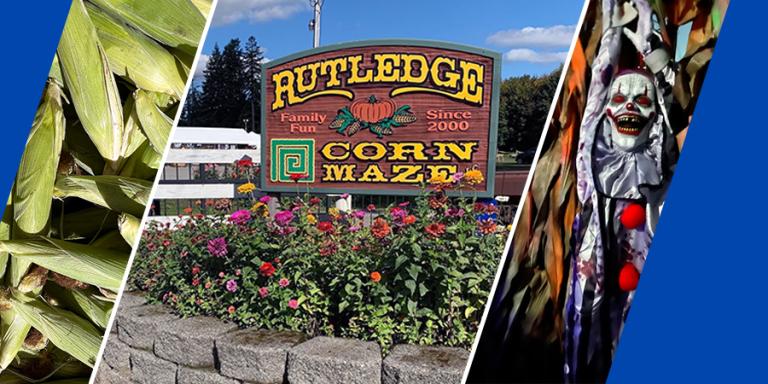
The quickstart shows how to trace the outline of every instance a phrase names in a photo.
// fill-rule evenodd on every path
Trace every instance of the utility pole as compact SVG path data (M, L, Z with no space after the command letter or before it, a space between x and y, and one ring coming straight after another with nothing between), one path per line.
M310 5L314 10L314 19L310 20L309 27L312 32L313 30L313 48L319 47L320 43L320 25L321 11L323 0L310 0Z

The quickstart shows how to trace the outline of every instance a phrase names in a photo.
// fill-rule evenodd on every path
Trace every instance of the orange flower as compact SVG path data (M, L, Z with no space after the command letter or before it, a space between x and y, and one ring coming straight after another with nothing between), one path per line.
M191 207L187 207L183 209L183 212L186 214L191 214L193 210Z
M370 277L373 282L376 283L380 282L380 281L382 277L380 273L376 271L370 273Z
M371 231L374 237L381 239L385 237L391 233L391 229L387 221L381 217L377 217L371 226Z
M408 215L403 218L403 223L407 225L408 225L412 224L416 222L416 217L413 215Z
M440 223L433 223L425 227L425 231L429 234L434 237L440 237L445 231L445 225Z

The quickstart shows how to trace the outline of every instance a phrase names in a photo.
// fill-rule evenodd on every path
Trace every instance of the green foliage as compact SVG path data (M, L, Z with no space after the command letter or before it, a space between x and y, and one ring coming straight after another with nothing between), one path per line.
M243 127L250 131L259 131L260 114L261 64L263 60L263 52L254 37L250 37L243 48L239 39L232 39L222 50L216 45L210 55L204 72L205 76L201 87L191 86L180 122L181 126L228 127Z
M561 68L546 75L538 77L528 75L509 78L503 81L501 87L500 109L499 113L498 148L503 151L528 151L536 148L547 118L560 76Z
M448 199L440 190L417 197L413 203L389 206L385 214L376 216L374 206L369 212L355 211L346 213L331 209L327 216L320 214L319 199L304 197L283 198L279 212L270 217L263 202L256 202L252 209L238 211L227 217L195 215L174 226L156 223L144 232L129 281L133 288L145 291L151 300L169 305L183 316L212 315L246 326L303 331L310 335L333 335L378 341L386 350L394 343L434 344L469 347L476 331L507 231L496 223L496 204L471 198ZM225 243L225 248L216 249L216 242Z

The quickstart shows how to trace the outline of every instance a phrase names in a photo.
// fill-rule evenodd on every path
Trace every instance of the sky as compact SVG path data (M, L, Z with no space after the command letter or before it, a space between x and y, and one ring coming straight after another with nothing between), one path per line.
M324 0L321 19L321 45L369 39L414 39L452 42L494 50L503 55L502 74L504 78L528 74L539 75L547 73L558 67L566 57L583 3L575 0L396 0L375 1L367 0ZM222 47L233 38L239 38L243 44L249 36L254 36L265 51L266 60L276 59L312 47L312 34L307 25L313 16L308 0L219 0L199 63L204 64L215 43ZM196 74L196 79L201 79L204 66L199 64Z

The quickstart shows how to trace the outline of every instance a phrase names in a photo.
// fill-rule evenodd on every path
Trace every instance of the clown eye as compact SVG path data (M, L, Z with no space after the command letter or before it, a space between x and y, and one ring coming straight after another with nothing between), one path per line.
M639 96L636 100L636 101L640 106L647 107L651 106L652 102L650 98L646 96Z
M612 102L618 104L623 103L626 101L626 97L624 95L620 94L617 94L613 96L611 100Z

